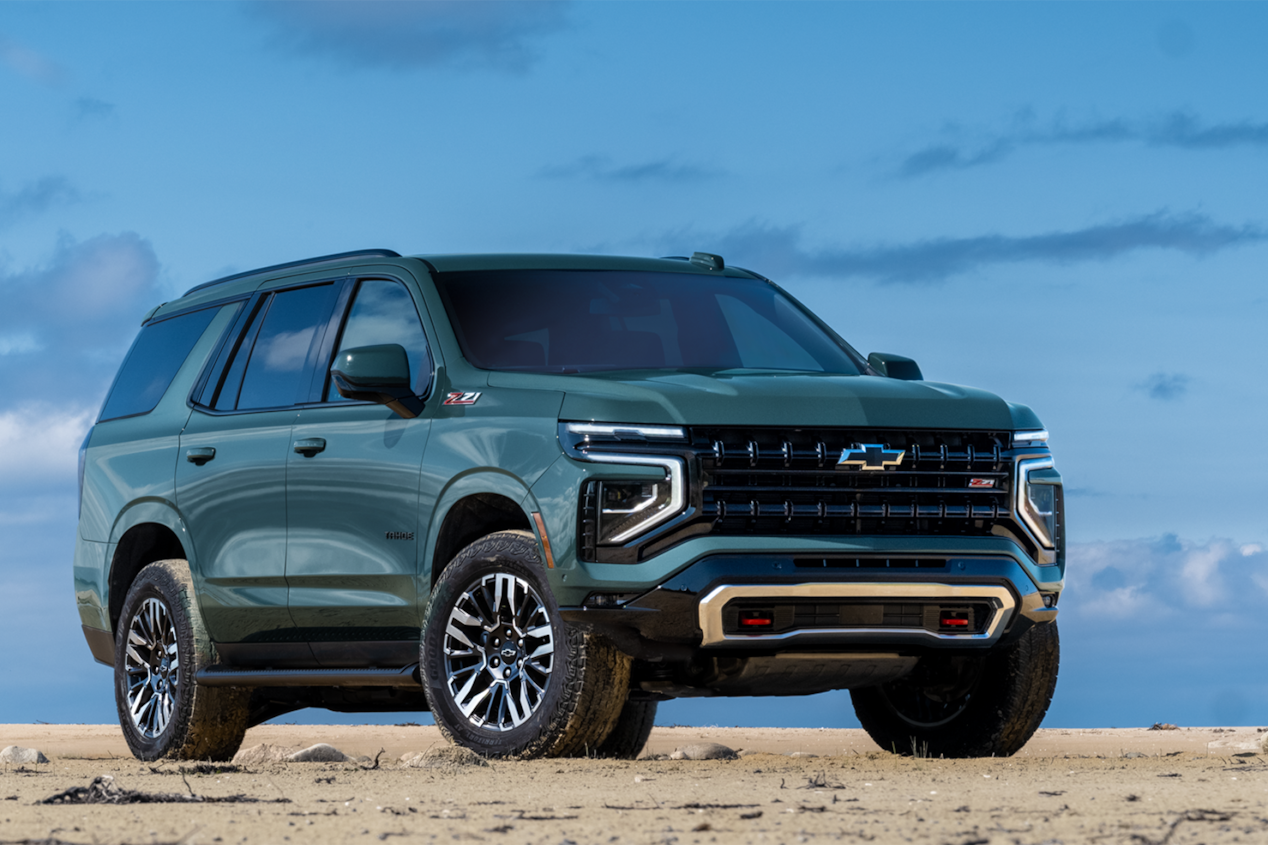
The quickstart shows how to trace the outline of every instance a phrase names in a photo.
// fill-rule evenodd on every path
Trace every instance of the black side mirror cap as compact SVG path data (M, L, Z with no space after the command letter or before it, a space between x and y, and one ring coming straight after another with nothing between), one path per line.
M923 380L923 375L918 365L913 359L893 354L872 352L868 355L868 364L881 375L891 378L903 380Z
M348 399L373 402L387 406L402 418L409 419L417 417L424 408L424 403L414 394L411 383L408 355L400 344L384 344L343 350L339 353L330 369L333 384L340 395Z

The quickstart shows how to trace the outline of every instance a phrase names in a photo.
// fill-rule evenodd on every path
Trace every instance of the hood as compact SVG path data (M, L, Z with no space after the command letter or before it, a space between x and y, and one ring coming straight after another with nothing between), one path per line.
M490 375L489 387L555 389L566 394L560 413L560 419L657 424L783 426L828 426L1010 430L1015 428L1014 407L989 392L948 384L899 380L881 377L763 371L673 372L655 371L561 375L498 372Z

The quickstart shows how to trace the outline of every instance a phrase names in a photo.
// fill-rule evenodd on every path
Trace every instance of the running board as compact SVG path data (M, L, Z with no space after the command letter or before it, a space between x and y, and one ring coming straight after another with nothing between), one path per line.
M421 686L417 677L418 665L414 664L400 669L383 668L355 669L243 669L216 665L197 671L195 678L197 683L202 686L231 687L286 687L290 686L313 687L386 687L417 688Z

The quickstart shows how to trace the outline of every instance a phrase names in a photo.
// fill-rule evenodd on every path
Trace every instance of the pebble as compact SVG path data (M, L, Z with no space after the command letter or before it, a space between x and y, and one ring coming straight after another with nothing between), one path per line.
M51 762L40 750L18 746L9 746L0 751L0 763L27 764L43 764Z
M737 759L738 755L733 749L718 743L706 742L682 746L668 757L672 760L706 760Z
M277 762L356 762L356 759L328 744L319 743L306 748L301 748L263 744L240 750L234 757L232 763L239 765L254 765Z
M329 744L319 743L295 752L286 757L287 762L357 762L356 758L350 756Z
M401 767L418 768L431 768L448 769L467 766L486 767L490 764L477 753L467 748L456 746L438 746L423 752L412 752L402 755L400 762Z

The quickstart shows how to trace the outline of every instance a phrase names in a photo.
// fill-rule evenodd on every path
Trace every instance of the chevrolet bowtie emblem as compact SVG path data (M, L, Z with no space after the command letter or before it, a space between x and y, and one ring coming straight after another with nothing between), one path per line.
M837 469L851 468L862 470L882 470L888 467L900 465L905 454L905 450L889 449L879 444L857 444L851 447L844 449L837 464Z

